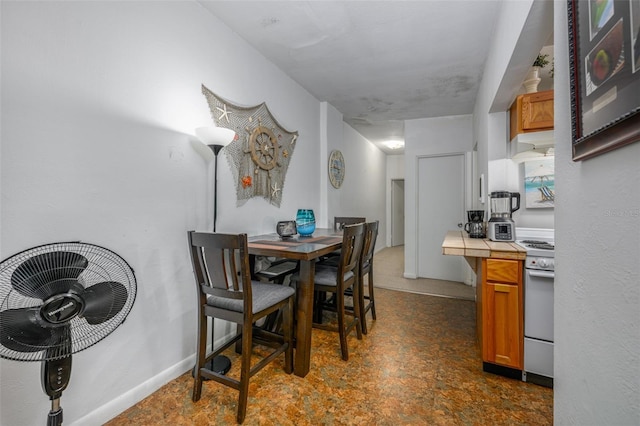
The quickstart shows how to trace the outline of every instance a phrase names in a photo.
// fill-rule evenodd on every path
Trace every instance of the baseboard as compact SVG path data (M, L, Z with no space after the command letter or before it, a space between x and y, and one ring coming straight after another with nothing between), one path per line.
M405 272L404 274L403 272L403 277L409 279L417 279L417 275L413 274L410 274Z
M195 353L130 390L107 403L83 417L70 424L73 426L97 425L103 424L112 419L159 389L166 384L193 368L195 361Z

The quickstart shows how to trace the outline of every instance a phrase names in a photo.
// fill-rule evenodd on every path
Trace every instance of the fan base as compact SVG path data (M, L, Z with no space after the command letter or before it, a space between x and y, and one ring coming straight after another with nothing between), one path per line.
M204 365L206 368L215 372L219 374L225 375L229 371L231 367L231 363L230 359L226 356L222 355L218 355ZM195 376L195 366L192 372L192 376L196 377ZM204 376L202 379L205 381L210 380Z

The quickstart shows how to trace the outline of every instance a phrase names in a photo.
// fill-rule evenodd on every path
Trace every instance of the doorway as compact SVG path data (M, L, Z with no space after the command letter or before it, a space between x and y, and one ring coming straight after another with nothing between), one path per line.
M402 245L405 243L404 236L404 225L405 221L404 204L405 201L404 196L404 179L392 179L391 182L391 247Z
M464 258L460 256L446 256L442 254L442 242L447 231L459 229L459 225L464 222L464 214L466 163L465 154L450 154L446 155L428 156L418 158L417 205L417 273L418 277L461 282L464 281Z

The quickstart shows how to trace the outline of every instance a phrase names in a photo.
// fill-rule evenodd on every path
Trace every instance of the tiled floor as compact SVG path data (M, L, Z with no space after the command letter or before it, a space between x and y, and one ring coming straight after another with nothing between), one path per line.
M370 332L359 342L353 334L349 339L350 360L346 362L341 360L337 333L313 329L311 371L305 378L284 374L281 357L252 377L245 425L549 425L553 423L553 390L484 372L475 338L475 305L472 301L438 297L383 289L376 289L378 320L372 324L369 313ZM109 422L108 426L131 425L217 425L235 424L238 393L234 390L212 382L205 382L201 400L195 404L191 400L192 377L186 373ZM238 362L234 362L230 375L237 374ZM228 354L233 361L236 356L231 349ZM384 267L382 261L376 268Z

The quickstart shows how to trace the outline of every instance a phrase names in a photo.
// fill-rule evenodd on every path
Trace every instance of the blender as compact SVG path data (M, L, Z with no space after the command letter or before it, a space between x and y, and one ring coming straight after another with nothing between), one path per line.
M512 213L516 211L520 208L520 194L516 192L500 191L495 191L490 194L490 208L491 214L488 226L488 236L493 241L515 241L515 224L512 218Z

